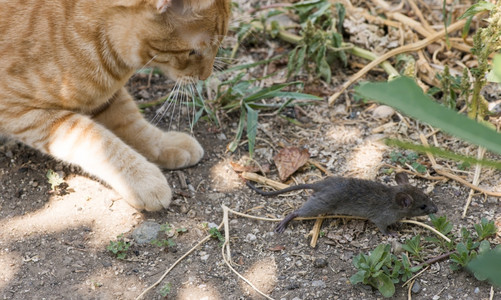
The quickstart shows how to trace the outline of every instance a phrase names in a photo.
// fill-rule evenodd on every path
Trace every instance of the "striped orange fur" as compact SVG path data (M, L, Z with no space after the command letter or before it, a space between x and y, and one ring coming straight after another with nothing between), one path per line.
M159 67L170 78L180 81L204 80L211 74L216 53L222 38L227 32L230 9L230 0L0 0L0 134L11 137L64 161L81 166L86 171L106 181L133 207L153 211L168 207L172 194L167 182L157 165L172 169L195 165L203 157L203 149L195 139L181 132L164 132L148 123L141 115L131 97L123 86L136 70L146 65Z

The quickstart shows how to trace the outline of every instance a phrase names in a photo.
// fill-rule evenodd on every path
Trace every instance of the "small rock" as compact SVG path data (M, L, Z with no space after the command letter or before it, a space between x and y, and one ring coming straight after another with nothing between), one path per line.
M318 258L314 260L313 264L315 268L322 268L326 267L328 263L327 260L326 260L322 258Z
M397 255L401 254L403 252L403 248L401 243L399 241L395 240L394 239L391 243L391 247L393 251L394 254Z
M440 298L440 296L438 295L436 295L432 297L432 300L439 300Z
M481 291L480 290L477 286L474 290L474 293L477 294Z
M324 288L326 287L326 283L324 281L320 280L315 280L317 281L313 281L312 284L313 287Z
M256 240L257 239L256 235L250 233L248 234L247 235L245 239L248 242L252 242Z
M377 119L386 119L391 117L395 112L395 110L394 109L390 107L385 105L380 105L382 106L378 106L373 112L373 117Z
M303 265L301 260L297 260L295 263L297 267L302 267Z
M134 230L132 234L132 238L140 245L144 244L149 243L154 240L157 239L158 234L161 230L161 225L157 223L149 221L146 221L140 225Z
M297 283L296 282L288 284L285 288L288 290L292 290L297 289L301 286Z
M200 257L202 261L207 261L209 259L210 255L209 254L205 254L207 255L204 255Z
M422 288L418 281L415 281L412 287L412 293L417 294L421 291Z
M210 222L209 224L208 222L208 228L210 229L219 227L218 226L218 225L214 223Z
M228 139L227 138L225 134L221 132L221 133L217 135L217 139L224 141Z

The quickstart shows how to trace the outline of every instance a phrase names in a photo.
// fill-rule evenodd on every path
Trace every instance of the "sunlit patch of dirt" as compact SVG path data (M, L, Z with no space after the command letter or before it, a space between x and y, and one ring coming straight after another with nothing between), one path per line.
M30 236L34 234L49 234L83 226L91 228L93 233L89 238L89 242L96 244L101 244L115 237L119 234L130 230L137 224L140 217L139 213L122 200L112 202L108 199L119 199L115 193L101 184L83 176L73 176L65 180L72 191L63 198L59 196L52 196L44 208L23 215L2 219L0 223L1 232L0 237L6 238L8 236L15 238Z
M251 266L248 270L243 276L249 280L256 288L265 294L269 294L274 288L277 283L277 266L274 257L270 257L258 261ZM261 299L260 295L245 282L241 282L242 289L246 292L245 293L250 295L252 299Z

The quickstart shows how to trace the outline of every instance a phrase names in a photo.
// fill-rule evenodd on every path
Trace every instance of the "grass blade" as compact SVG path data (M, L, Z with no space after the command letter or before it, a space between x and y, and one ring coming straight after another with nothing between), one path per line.
M436 127L440 128L446 132L467 141L484 147L496 153L501 154L501 134L471 119L445 107L437 103L427 96L423 92L413 79L406 77L400 77L389 82L379 83L370 83L362 84L356 88L357 93L368 99L372 99L393 107L405 114Z

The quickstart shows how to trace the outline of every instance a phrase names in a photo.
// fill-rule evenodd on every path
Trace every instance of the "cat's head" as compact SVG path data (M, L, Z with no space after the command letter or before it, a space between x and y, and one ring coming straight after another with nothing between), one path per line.
M204 80L212 73L214 61L220 44L228 29L230 10L230 0L118 0L115 4L110 22L113 27L114 37L113 43L118 45L117 51L127 64L137 69L146 65L159 67L170 79L183 81Z

